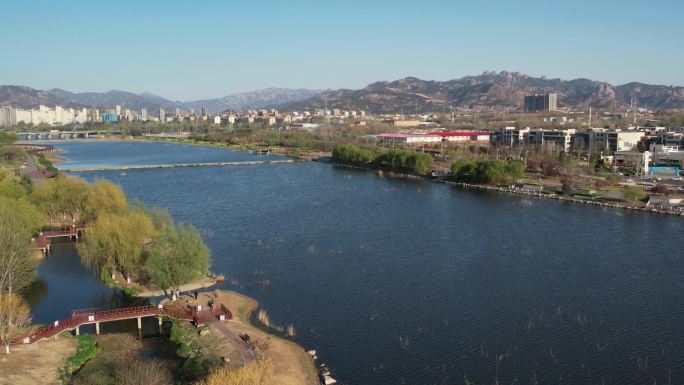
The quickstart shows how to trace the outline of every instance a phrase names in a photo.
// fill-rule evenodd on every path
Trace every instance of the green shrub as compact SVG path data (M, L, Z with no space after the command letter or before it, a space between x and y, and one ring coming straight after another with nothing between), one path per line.
M170 337L171 341L177 344L177 355L183 358L188 358L197 347L196 336L196 330L189 325L181 321L173 320Z
M451 169L452 175L456 180L460 181L476 183L488 183L495 184L512 182L522 177L524 166L518 162L510 162L503 160L494 160L486 159L477 161L463 160L459 160L453 163Z
M95 357L99 352L99 348L95 336L86 334L75 337L78 343L78 346L75 354L67 359L65 366L60 371L60 376L62 379L62 383L67 383L72 374L78 370L89 360Z
M642 200L646 198L647 194L641 189L637 187L626 187L623 191L623 193L625 201L630 202L634 202Z
M337 146L333 149L332 154L333 159L337 162L348 164L367 164L373 160L373 154L369 151L350 145L342 144Z
M413 150L397 149L392 149L376 157L374 161L377 165L383 165L390 168L391 170L399 172L410 172L418 174L424 174L428 172L433 162L433 157L429 154Z

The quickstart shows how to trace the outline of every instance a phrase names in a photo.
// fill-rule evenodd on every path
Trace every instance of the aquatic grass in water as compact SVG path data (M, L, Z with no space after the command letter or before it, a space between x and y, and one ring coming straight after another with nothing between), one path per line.
M266 311L262 309L260 309L257 314L257 319L264 327L269 328L271 327L271 322L269 317Z

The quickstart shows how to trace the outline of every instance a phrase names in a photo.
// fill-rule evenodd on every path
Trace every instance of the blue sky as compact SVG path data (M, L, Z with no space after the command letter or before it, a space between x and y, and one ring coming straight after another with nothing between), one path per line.
M119 89L137 92L148 91L171 99L182 100L219 97L232 93L269 87L308 88L360 88L371 82L411 76L434 80L447 80L490 70L507 70L567 79L583 77L619 84L631 81L684 86L684 0L619 1L608 0L544 1L512 0L328 1L210 0L196 1L52 1L4 1L0 13L0 84L20 84L42 89L58 87L77 92Z

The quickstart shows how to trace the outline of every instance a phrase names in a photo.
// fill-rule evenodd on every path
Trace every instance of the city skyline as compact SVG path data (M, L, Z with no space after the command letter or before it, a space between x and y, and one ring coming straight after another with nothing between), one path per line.
M585 78L619 84L635 81L652 84L684 85L684 75L677 67L684 54L675 50L682 31L675 18L684 10L684 4L663 0L649 3L606 1L540 5L525 1L510 4L498 0L475 4L431 0L420 2L351 1L321 5L306 0L282 4L272 1L230 4L207 2L201 6L179 2L118 2L116 7L73 1L56 4L45 0L6 4L4 10L7 16L0 30L8 38L0 67L0 84L26 85L37 89L61 88L74 92L103 92L115 89L138 93L149 92L175 101L218 97L270 87L319 89L361 88L372 82L414 76L422 79L443 81L493 70L515 71L537 76L566 79ZM658 28L648 28L647 22L658 19Z

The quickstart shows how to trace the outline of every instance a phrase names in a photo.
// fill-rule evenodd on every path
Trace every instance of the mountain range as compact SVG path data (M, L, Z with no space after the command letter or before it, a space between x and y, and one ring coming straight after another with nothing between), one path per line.
M177 107L186 110L193 107L198 114L202 106L207 107L210 113L272 107L285 111L301 111L327 107L331 108L362 110L372 113L424 112L447 111L452 108L484 111L492 109L520 109L525 95L537 93L558 93L558 107L593 108L618 111L628 107L634 99L638 106L653 109L684 109L684 87L645 84L634 82L616 86L605 82L583 79L566 80L534 77L516 72L485 72L480 75L445 81L432 81L409 77L390 82L386 81L375 82L361 89L318 90L271 88L249 92L233 94L222 98L193 101L172 101L150 93L137 94L124 91L74 93L60 89L52 89L44 91L22 86L0 86L0 104L26 108L36 107L40 104L79 107L83 106L112 107L117 105L138 111L145 106L151 114L162 107L170 111Z
M485 72L480 75L445 81L425 81L412 76L391 82L383 81L373 83L359 90L340 89L336 90L327 90L311 98L285 104L278 107L283 110L299 110L328 107L332 108L365 110L375 113L396 113L402 110L406 113L413 113L416 109L422 112L447 111L451 108L458 108L484 111L492 109L521 109L525 95L540 93L558 93L558 107L593 108L612 110L619 110L628 107L634 97L639 107L646 107L654 109L684 109L684 87L678 87L632 83L615 86L608 83L586 79L565 80L542 77L534 77L516 72Z
M305 99L320 94L321 90L270 88L249 92L237 93L219 98L194 101L173 101L147 92L139 94L125 91L113 90L103 93L91 92L75 93L56 88L43 91L23 86L0 86L0 105L9 105L22 108L34 108L41 104L50 106L59 105L67 107L87 107L110 108L120 104L123 108L138 111L142 108L147 108L149 113L153 114L160 108L165 108L169 112L176 108L187 110L192 107L199 114L202 107L206 107L210 113L217 113L229 110L237 111L262 108Z

